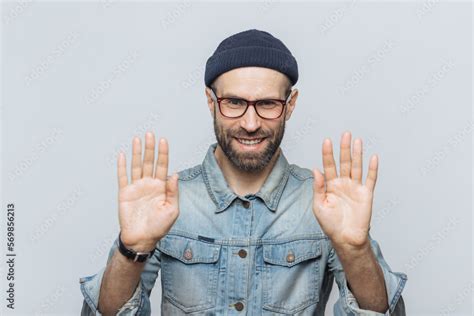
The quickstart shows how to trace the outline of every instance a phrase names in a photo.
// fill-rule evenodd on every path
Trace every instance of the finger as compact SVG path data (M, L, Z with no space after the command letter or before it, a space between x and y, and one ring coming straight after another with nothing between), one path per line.
M340 176L343 177L350 177L351 167L351 133L347 131L345 132L344 132L341 138L340 151Z
M128 184L128 180L126 168L126 160L124 152L120 152L118 156L117 170L118 178L119 189L121 189L127 186Z
M168 172L168 144L166 140L167 139L161 138L159 142L158 157L156 164L155 173L155 178L160 179L164 181L166 181Z
M143 165L143 177L153 177L154 160L155 144L155 138L153 133L151 132L147 132L145 136L145 149Z
M378 159L377 155L373 155L370 160L368 173L365 185L368 188L372 191L374 190L377 178L378 166Z
M175 173L170 177L169 177L166 183L166 198L167 202L174 205L178 205L179 200L178 183L178 175L179 174Z
M133 183L138 180L142 177L142 165L141 158L142 160L141 146L141 142L140 138L136 137L134 137L132 145L132 162L131 169L132 179L132 183Z
M351 178L361 185L362 181L362 141L360 138L356 138L354 141L352 159L351 174Z
M326 138L324 142L323 143L322 156L323 154L323 164L326 181L330 181L336 178L337 177L337 173L334 159L333 154L332 143L330 139Z
M313 170L314 180L313 185L313 189L314 193L313 198L316 202L321 203L323 202L326 196L325 183L324 176L320 171L320 170L316 168L314 169Z

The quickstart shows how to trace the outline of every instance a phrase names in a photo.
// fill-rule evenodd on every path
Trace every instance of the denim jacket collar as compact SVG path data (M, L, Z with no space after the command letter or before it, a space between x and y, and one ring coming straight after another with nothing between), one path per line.
M224 211L230 205L234 199L238 197L228 185L220 168L215 157L214 152L217 146L217 142L210 145L202 164L202 172L205 184L208 191L217 208L216 213ZM281 149L280 154L275 163L273 168L262 186L255 196L260 197L271 211L276 211L280 199L284 188L288 179L289 175L290 166Z

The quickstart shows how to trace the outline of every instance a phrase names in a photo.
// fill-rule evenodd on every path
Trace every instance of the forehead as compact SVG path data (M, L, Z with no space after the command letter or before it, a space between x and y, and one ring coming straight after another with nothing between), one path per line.
M270 97L279 98L281 97L288 84L288 79L284 74L272 69L260 67L240 67L224 73L218 77L215 83L217 88L222 95L227 95L231 94L248 98Z

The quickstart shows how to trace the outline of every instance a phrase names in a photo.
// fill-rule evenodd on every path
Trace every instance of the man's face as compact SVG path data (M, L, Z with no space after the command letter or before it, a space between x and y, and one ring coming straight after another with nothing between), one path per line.
M242 117L233 119L222 116L216 104L213 108L214 120L214 129L217 141L223 152L233 165L244 172L258 172L268 165L280 146L285 130L285 121L289 118L287 114L288 110L285 105L285 110L279 118L270 120L259 117L255 111L254 107L250 106ZM238 97L250 100L274 98L275 99L285 99L289 83L284 75L271 69L256 67L243 67L225 73L218 78L215 83L215 91L218 97ZM248 140L254 140L254 143L248 143Z
M214 130L218 144L229 160L240 170L248 172L257 172L263 169L269 163L279 147L283 138L285 127L285 119L278 120L279 125L273 127L263 128L250 132L240 126L230 126L221 120L217 118L217 108L216 106L214 120ZM260 142L257 144L244 144L244 139L255 139L256 137Z

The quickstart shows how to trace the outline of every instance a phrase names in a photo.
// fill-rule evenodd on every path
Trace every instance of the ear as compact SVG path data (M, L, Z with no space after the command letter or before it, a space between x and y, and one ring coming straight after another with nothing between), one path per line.
M299 93L298 89L294 88L292 91L289 102L287 104L285 112L285 120L287 121L289 120L294 109L296 105L296 101Z
M212 90L208 87L206 85L205 90L205 91L208 107L210 111L211 117L214 117L214 111L215 103L213 98L212 97Z

